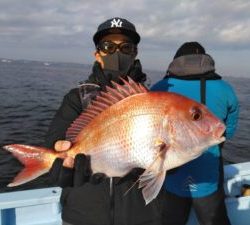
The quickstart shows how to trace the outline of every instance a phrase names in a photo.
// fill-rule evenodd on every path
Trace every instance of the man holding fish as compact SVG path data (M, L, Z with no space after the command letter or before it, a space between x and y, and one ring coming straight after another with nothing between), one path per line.
M103 174L98 173L90 176L90 160L83 153L76 156L74 170L64 168L73 166L73 158L69 157L65 159L62 167L62 160L57 160L52 168L51 174L60 186L72 186L63 189L61 200L62 206L62 218L65 224L114 224L123 225L136 224L161 225L160 196L145 207L145 203L140 190L134 187L125 195L128 190L134 183L139 175L135 169L122 179L116 178L107 179ZM140 40L140 37L132 23L125 19L121 18L110 18L99 26L93 38L96 48L95 56L96 60L93 67L93 72L80 88L80 98L77 90L72 90L67 94L50 127L47 137L47 147L53 147L55 142L56 150L64 150L69 148L71 142L59 141L65 139L66 130L70 125L87 106L94 97L101 91L105 91L107 86L111 86L111 81L120 82L119 76L128 75L136 82L143 83L146 81L146 76L142 71L140 61L136 59L137 51L137 46ZM86 86L86 84L95 84L92 86Z

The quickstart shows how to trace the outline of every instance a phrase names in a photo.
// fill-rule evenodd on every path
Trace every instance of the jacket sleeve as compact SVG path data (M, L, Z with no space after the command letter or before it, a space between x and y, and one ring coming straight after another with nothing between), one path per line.
M228 86L228 110L227 117L225 121L226 127L226 138L232 138L236 130L237 125L238 121L239 113L239 104L238 99L232 87L230 86Z
M65 95L63 101L61 105L57 111L49 127L49 129L46 135L45 142L45 147L50 148L54 148L54 143L58 140L64 140L67 129L74 120L78 117L82 110L81 102L79 96L78 89L72 89L69 93Z
M156 83L150 87L150 91L168 91L168 83L167 79L162 79L164 80L161 80Z

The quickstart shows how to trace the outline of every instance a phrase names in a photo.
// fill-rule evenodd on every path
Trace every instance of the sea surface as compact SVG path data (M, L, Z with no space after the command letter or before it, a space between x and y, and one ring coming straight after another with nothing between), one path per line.
M0 191L9 191L19 189L26 189L36 187L43 187L48 185L44 180L46 176L29 183L16 188L7 188L5 187L22 167L19 162L8 153L1 148L1 146L12 143L17 143L33 145L43 145L45 135L49 125L65 94L72 88L76 87L80 81L84 81L91 72L91 66L82 64L45 62L22 60L12 60L0 59ZM241 162L250 161L250 140L249 136L250 118L250 87L250 78L230 77L223 77L234 87L240 102L240 113L238 129L233 139L227 142L224 147L223 154L225 161L230 162ZM152 84L164 76L164 72L149 71L145 71L149 76Z

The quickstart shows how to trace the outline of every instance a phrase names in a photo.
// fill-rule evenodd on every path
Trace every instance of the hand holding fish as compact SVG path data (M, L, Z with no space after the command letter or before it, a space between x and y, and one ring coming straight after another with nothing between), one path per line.
M55 150L59 152L63 152L69 150L72 144L70 141L64 140L58 140L55 144L54 146ZM71 157L66 157L63 161L63 166L69 168L73 168L74 164L74 159Z
M90 163L90 158L83 154L77 154L75 159L69 156L64 159L57 158L53 163L51 168L49 172L49 181L54 185L59 186L63 188L68 187L77 187L82 186L85 182L89 182L93 184L97 184L103 181L106 175L101 173L96 174L92 174ZM56 151L60 152L64 152L70 149L72 142L64 140L60 140L56 142L54 147Z

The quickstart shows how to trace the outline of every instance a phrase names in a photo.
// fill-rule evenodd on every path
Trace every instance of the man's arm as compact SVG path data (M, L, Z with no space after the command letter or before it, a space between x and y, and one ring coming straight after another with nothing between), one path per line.
M90 163L90 158L82 154L78 154L75 159L68 157L64 160L57 158L53 164L51 169L49 173L50 175L50 183L59 186L63 187L74 186L82 186L85 182L90 180L90 182L95 184L101 182L105 178L105 174L96 174L92 176L91 172ZM62 103L60 107L56 113L50 126L46 138L45 143L46 147L52 148L58 151L65 151L69 149L71 145L71 143L67 141L64 141L66 132L71 123L77 118L82 111L82 106L79 94L78 89L72 89L64 98Z
M225 131L226 138L232 138L236 130L237 125L238 121L239 113L239 104L238 99L234 91L231 87L229 87L228 94L228 112L227 117L225 122L226 124L226 133Z
M45 144L46 147L50 148L54 148L54 145L57 140L63 140L65 139L65 135L68 128L71 124L79 115L82 111L82 107L79 95L78 89L72 89L64 98L62 103L60 107L57 111L49 127L49 129L46 135Z

